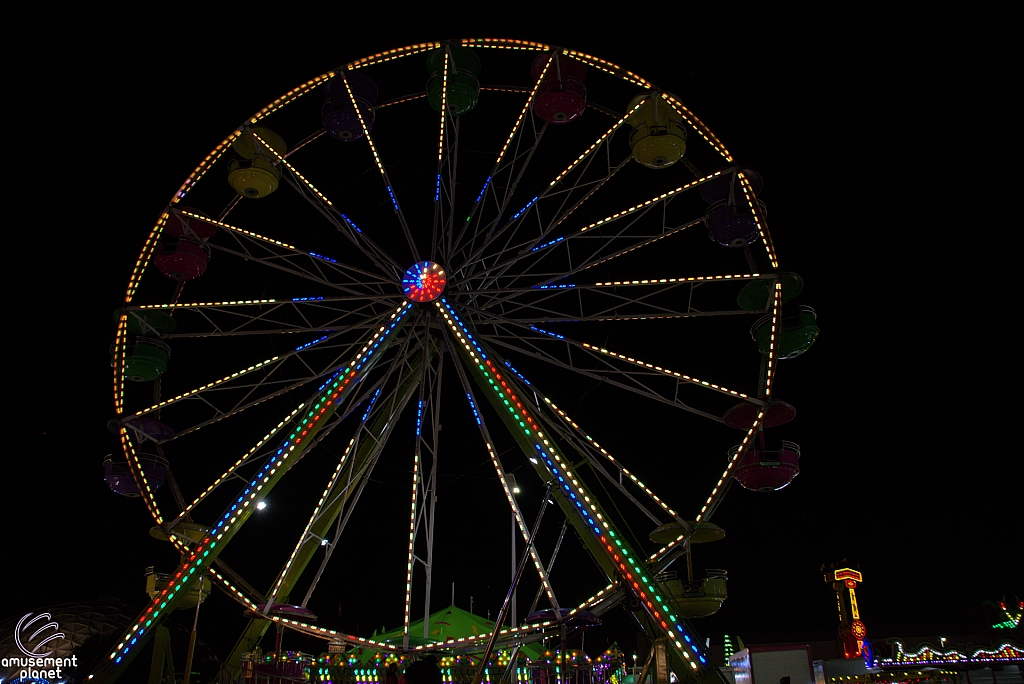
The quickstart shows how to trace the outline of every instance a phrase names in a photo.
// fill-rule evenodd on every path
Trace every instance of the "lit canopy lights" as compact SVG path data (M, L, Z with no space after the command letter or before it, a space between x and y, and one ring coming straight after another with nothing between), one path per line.
M415 264L405 272L402 282L403 292L407 298L414 302L422 303L436 300L444 291L447 281L445 272L441 266L435 262L423 261Z
M945 651L935 648L928 644L923 645L915 651L911 652L906 651L903 642L895 639L895 652L892 658L883 658L877 663L884 667L898 665L937 665L962 663L966 664L1008 662L1024 662L1024 649L1010 642L1005 642L992 649L980 649L960 651L953 649Z
M115 669L126 664L138 653L154 622L159 623L173 608L177 598L186 593L189 585L207 569L201 565L211 563L287 470L284 462L297 459L315 440L315 436L337 409L339 405L373 365L394 338L394 334L413 306L407 302L395 309L348 364L329 378L318 388L316 397L307 405L303 413L281 445L254 475L204 538L194 547L178 568L167 586L155 597L118 644L94 672L94 684L102 684L114 677Z
M603 552L623 584L632 592L694 670L699 670L707 666L707 657L700 650L696 641L676 618L662 596L663 590L647 573L643 565L644 560L629 547L612 527L591 496L584 489L578 475L574 475L552 442L546 438L531 413L518 396L511 381L489 356L444 297L435 303L466 357L469 369L492 391L487 396L509 427L522 433L517 441L529 442L542 460L547 471L562 491L565 502L574 509L582 525L573 525L582 535L584 527L595 536L590 541Z

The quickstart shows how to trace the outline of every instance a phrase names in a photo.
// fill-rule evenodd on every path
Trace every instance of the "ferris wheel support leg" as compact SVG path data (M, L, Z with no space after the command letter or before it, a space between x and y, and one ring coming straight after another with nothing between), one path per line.
M372 462L378 457L396 422L394 418L404 410L419 385L422 373L420 369L421 361L414 359L402 373L398 388L392 393L389 400L382 400L381 408L369 422L367 429L369 436L357 448L352 464L353 472L362 473L361 478L369 477ZM241 667L241 659L243 654L252 650L265 634L271 623L266 620L252 619L237 640L229 656L223 661L222 672L229 674L232 681ZM337 497L323 512L312 529L311 539L325 538L328 531L345 509L345 505L359 489L354 481L342 495ZM303 572L320 543L311 542L304 547L290 568L281 585L280 602L288 602L291 589ZM425 357L424 363L429 363L429 357Z
M480 662L471 684L481 684L488 662L501 631L501 626L505 619L509 616L512 600L530 557L530 547L534 542L537 533L547 507L553 484L549 481L535 522L529 536L526 547L519 561L516 572L506 597L495 621L495 628L491 634L484 652L480 657ZM510 623L509 628L514 629L519 626L514 623ZM514 656L511 662L515 663Z
M482 347L478 336L458 314L445 297L435 302L451 336L452 344L478 384L544 482L555 482L560 496L553 497L610 582L618 582L635 598L656 627L653 634L668 637L669 646L690 666L684 669L684 676L697 679L711 667L707 655L662 598L670 595L651 571L644 557L632 549L598 501L595 492L589 488L552 439L547 437L537 419L540 413L529 401L517 382L506 374L496 356Z
M90 678L91 684L105 684L116 681L134 659L155 630L200 577L220 553L251 515L256 506L280 480L293 462L297 461L314 440L321 428L381 357L407 319L412 307L412 302L402 302L383 323L358 354L341 370L325 382L307 405L308 409L281 445L239 494L235 502L220 517L207 536L192 548L190 553L180 564L169 583L150 603L120 640L97 665Z

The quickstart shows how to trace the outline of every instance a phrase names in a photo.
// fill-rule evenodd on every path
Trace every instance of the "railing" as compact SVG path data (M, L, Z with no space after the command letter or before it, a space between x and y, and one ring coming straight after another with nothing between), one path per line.
M289 659L273 660L263 657L243 656L242 671L234 684L380 684L386 680L387 667L318 663L313 656L295 653ZM566 662L564 676L560 674L559 663L554 659L550 662L538 662L517 666L505 684L607 684L611 674L617 671L611 664ZM478 666L466 664L439 667L443 684L472 684ZM483 680L484 684L499 684L507 669L507 665L494 665L485 669Z

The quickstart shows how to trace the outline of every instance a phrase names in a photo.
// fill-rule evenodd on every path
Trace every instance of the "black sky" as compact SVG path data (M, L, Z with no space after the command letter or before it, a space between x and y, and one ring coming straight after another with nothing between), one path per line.
M679 9L679 26L671 32L637 17L509 19L510 23L439 27L427 16L416 29L284 13L275 24L289 28L273 38L264 22L170 14L120 31L114 16L65 17L41 23L37 50L21 54L7 112L15 111L14 154L8 160L6 429L8 445L3 524L7 594L3 615L104 594L135 602L142 597L142 571L158 554L141 501L118 498L102 482L101 458L119 447L104 426L113 413L107 350L114 330L111 318L143 239L174 190L207 152L244 118L299 82L370 52L428 39L489 34L541 40L603 56L678 94L745 164L761 171L770 194L769 219L784 268L799 272L807 283L800 302L815 306L823 332L810 353L783 366L779 394L800 411L785 435L803 447L802 473L787 490L765 495L734 488L715 520L729 533L703 564L730 572L730 597L721 612L696 624L706 636L738 633L748 642L832 637L835 606L817 568L842 557L860 565L867 579L859 595L863 617L873 635L953 633L976 629L983 601L1023 592L1020 564L1019 354L1015 328L1020 194L1003 150L1012 145L1002 119L1015 79L1001 77L1006 48L975 20L931 26L919 19L842 15L702 19Z

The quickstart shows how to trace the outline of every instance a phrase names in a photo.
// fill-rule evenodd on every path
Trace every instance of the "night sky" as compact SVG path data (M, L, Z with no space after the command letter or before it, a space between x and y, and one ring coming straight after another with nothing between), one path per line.
M999 117L1008 105L1008 81L995 88L1004 42L983 39L979 22L932 27L898 20L881 29L861 17L758 17L736 25L720 17L705 23L680 11L681 28L669 38L642 31L585 30L580 22L543 20L416 30L358 29L347 23L303 33L316 16L280 18L291 30L275 45L259 29L183 15L143 25L129 35L108 29L82 31L72 16L49 36L46 61L26 60L16 77L14 155L8 158L6 430L8 443L3 529L7 593L1 618L59 603L113 596L134 604L143 599L143 568L153 564L170 568L175 556L146 534L150 521L141 501L113 495L102 481L102 458L120 447L104 425L113 415L108 348L115 332L112 317L144 238L173 192L207 152L241 121L293 85L377 50L443 37L498 35L544 41L604 57L679 95L745 165L763 174L769 223L784 269L799 272L806 283L800 302L814 307L823 333L807 355L781 364L777 397L795 405L800 415L778 435L801 444L801 475L784 491L760 494L733 487L714 520L729 536L695 555L695 566L728 569L730 596L719 613L694 623L704 637L738 634L747 642L833 638L836 605L818 567L845 559L862 569L866 581L857 594L869 637L976 632L986 625L982 602L1023 594L1020 560L1019 341L1011 335L1019 256L1016 174L1006 175L1008 131ZM458 606L496 613L507 583L508 557L496 560L492 578L456 588ZM653 483L693 449L666 433L652 450L622 460ZM322 623L368 634L376 626L396 627L392 610L375 613L370 605L336 615L320 609ZM368 584L379 574L400 572L372 535L349 555ZM208 619L225 633L199 635L223 650L240 624L238 605L215 595ZM497 523L463 522L465 537L508 538L507 516ZM610 443L629 444L629 434L603 434L601 423L589 423L588 431ZM598 641L628 634L620 610ZM451 586L441 578L434 605L446 604ZM701 457L724 463L723 444ZM396 495L398 517L405 516L405 493Z

